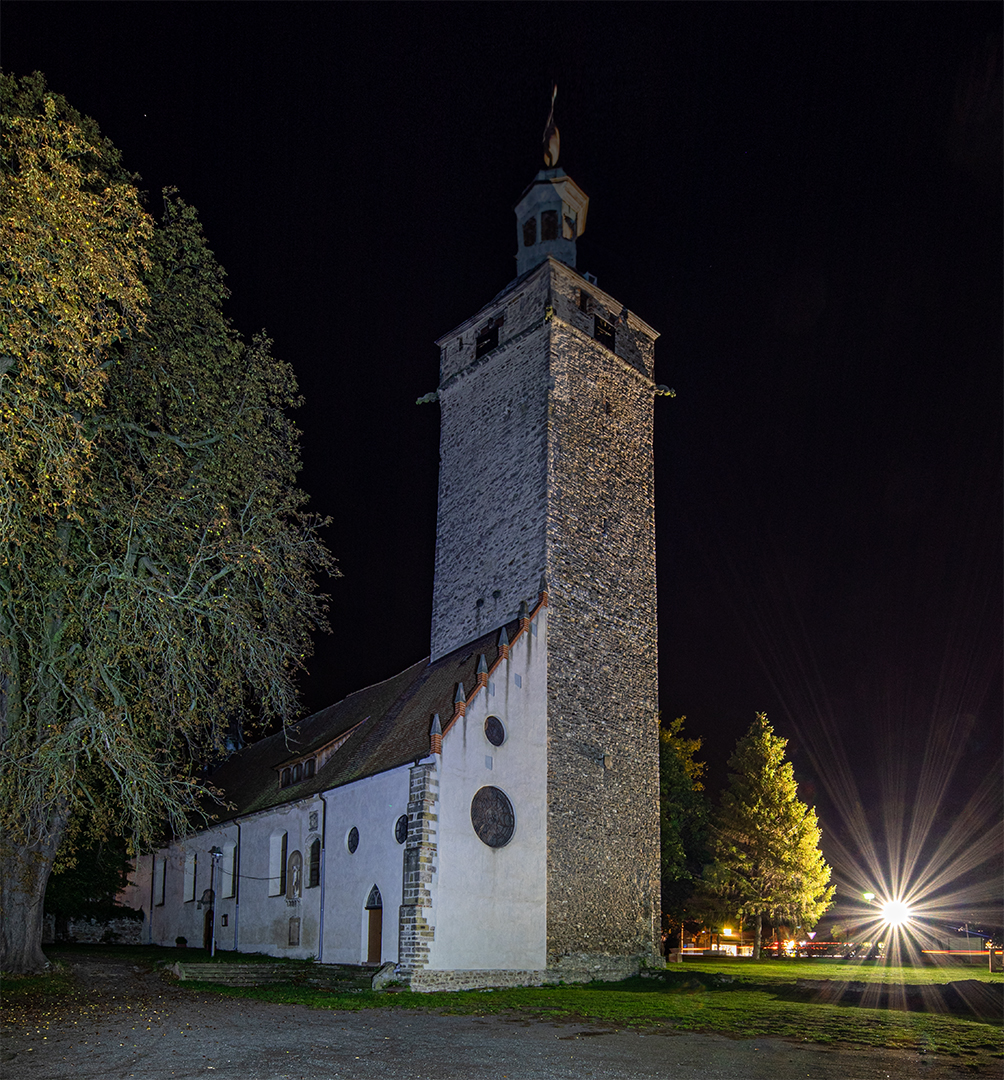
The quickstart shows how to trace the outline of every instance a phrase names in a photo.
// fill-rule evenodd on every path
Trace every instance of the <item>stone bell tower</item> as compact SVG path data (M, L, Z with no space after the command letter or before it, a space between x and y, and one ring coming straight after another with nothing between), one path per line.
M517 203L517 277L477 313L440 339L441 461L431 648L433 660L517 617L522 601L532 607L544 591L547 596L547 957L550 970L626 972L659 955L659 862L656 589L652 423L654 330L620 302L575 271L576 243L585 227L588 198L557 163L557 130L549 119L544 165Z

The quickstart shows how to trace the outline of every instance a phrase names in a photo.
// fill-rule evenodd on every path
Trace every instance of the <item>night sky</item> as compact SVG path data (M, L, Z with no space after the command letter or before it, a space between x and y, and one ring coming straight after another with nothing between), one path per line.
M414 404L438 384L437 338L475 312L514 276L514 204L537 170L552 80L557 82L562 165L591 198L577 266L659 331L656 377L679 395L656 400L661 708L701 738L712 792L726 780L726 759L758 709L787 737L802 796L820 808L829 859L841 863L837 840L858 856L867 832L885 854L898 828L933 847L953 826L962 845L991 833L990 860L966 872L993 881L1000 868L1002 725L1002 371L1001 6L997 4L226 4L61 4L5 2L0 63L15 75L37 70L114 141L159 212L159 189L172 184L198 209L233 294L228 313L246 338L263 326L295 369L304 396L302 484L316 511L334 518L327 538L345 576L329 585L333 634L318 641L303 695L308 712L402 669L428 653L438 465L438 406Z

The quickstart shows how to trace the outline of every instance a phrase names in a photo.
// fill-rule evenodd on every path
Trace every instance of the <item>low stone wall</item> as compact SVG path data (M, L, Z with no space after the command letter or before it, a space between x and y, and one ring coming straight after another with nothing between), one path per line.
M420 969L413 972L408 979L410 990L423 993L449 990L492 989L529 986L539 986L556 980L547 978L548 973L544 971L518 970L445 970L441 971Z
M176 962L168 969L182 981L194 980L233 986L261 986L275 984L290 984L323 988L336 991L372 989L376 977L372 968L356 965L325 965L304 961L299 963L237 962L228 963L224 960L211 962ZM393 965L384 965L392 970Z
M50 944L61 942L88 944L108 943L136 945L142 944L142 934L144 919L120 918L104 921L99 921L92 919L70 919L60 925L57 934L56 917L46 914L43 921L42 944Z
M553 985L560 983L584 983L592 981L618 981L638 974L642 965L637 957L609 957L584 954L577 957L565 958L559 966L541 970L415 970L407 978L410 989L417 992L480 989L497 989L515 987Z

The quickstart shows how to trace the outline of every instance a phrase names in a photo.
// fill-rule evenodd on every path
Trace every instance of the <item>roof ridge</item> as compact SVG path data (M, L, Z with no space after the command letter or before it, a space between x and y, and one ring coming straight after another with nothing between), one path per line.
M499 629L500 637L496 659L468 696L461 698L459 693L453 704L453 710L449 721L442 728L443 738L460 717L464 715L468 706L472 705L481 692L488 689L488 681L504 660L509 660L511 649L530 628L532 621L536 619L542 609L549 606L546 579L542 577L537 602L531 613L525 601L521 602L520 616L518 616L519 626L511 640L507 638L505 622ZM504 634L506 641L501 640Z

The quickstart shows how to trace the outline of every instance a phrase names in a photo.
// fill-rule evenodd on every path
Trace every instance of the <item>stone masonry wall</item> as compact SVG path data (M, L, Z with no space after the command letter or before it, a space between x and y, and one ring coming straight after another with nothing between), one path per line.
M435 933L434 917L432 910L435 875L437 870L438 799L439 783L434 764L414 765L410 771L410 787L407 813L409 825L404 853L403 886L402 902L399 913L399 969L407 975L426 966Z
M127 944L141 944L145 919L117 918L105 921L97 921L93 919L71 919L59 926L54 915L46 914L43 919L42 944L50 944L58 941L91 944L104 943Z
M439 399L441 410L440 470L431 653L433 660L516 617L521 601L534 602L544 568L546 508L546 351L540 344L549 284L545 266L511 294L504 294L443 342ZM473 359L478 328L500 318L499 345L478 360Z
M555 312L551 328L548 439L549 734L548 753L548 967L581 966L582 955L634 955L647 962L658 956L659 868L656 587L651 363L653 334L633 325L629 315L616 328L616 353L592 339L579 293L588 289L587 306L601 303L611 316L620 309L571 270L555 266L552 289Z

